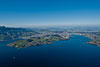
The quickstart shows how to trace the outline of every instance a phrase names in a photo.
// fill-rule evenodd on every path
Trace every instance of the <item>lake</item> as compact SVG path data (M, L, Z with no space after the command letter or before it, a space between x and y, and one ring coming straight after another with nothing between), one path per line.
M78 35L73 35L69 40L63 41L56 41L51 44L47 45L46 44L44 45L31 47L19 49L17 48L7 46L5 46L9 43L13 41L4 42L0 42L0 67L29 67L27 66L32 67L100 67L100 47L88 44L87 42L91 40L90 39L86 37Z

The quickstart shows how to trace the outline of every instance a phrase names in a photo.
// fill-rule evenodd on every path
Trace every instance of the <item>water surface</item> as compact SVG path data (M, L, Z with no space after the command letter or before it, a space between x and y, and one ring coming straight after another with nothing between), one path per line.
M56 41L49 45L45 45L32 47L24 48L20 49L12 47L5 46L9 43L13 41L5 42L0 42L0 67L29 67L27 66L36 67L100 67L100 47L88 44L87 42L91 40L90 39L86 37L77 35L72 35L74 36L69 39L70 40L62 41Z

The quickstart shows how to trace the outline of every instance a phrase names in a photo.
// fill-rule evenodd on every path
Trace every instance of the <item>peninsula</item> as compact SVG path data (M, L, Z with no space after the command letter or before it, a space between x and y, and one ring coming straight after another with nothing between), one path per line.
M38 37L34 37L30 39L20 40L15 41L12 43L8 44L8 46L19 48L23 48L33 46L37 46L45 44L50 44L54 41L64 40L68 40L68 38L63 38L62 36L58 35L44 35L46 36Z
M95 45L100 46L100 30L99 32L100 28L98 27L80 27L64 28L17 28L2 26L0 26L0 41L9 41L13 40L15 41L7 45L9 46L19 48L21 48L33 46L37 46L45 44L49 44L53 42L54 41L67 40L71 37L70 36L74 34L75 35L82 35L87 37L91 39L88 43L91 44Z

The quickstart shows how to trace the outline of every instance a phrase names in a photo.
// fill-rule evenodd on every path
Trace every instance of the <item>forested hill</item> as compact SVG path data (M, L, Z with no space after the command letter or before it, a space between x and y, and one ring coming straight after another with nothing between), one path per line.
M37 32L35 32L33 30L25 28L13 28L2 26L0 26L0 41L6 41L13 40L24 37L33 35Z

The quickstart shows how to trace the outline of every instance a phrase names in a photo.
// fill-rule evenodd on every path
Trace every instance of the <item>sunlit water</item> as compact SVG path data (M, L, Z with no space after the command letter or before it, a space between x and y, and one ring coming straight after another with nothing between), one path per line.
M27 66L32 67L100 67L100 47L88 44L86 43L91 40L90 39L86 37L77 35L72 35L74 36L69 39L70 40L63 41L59 41L53 42L53 43L49 45L45 45L32 47L24 48L20 49L12 47L5 46L7 45L7 44L11 42L12 41L6 42L0 42L0 67L29 67Z

